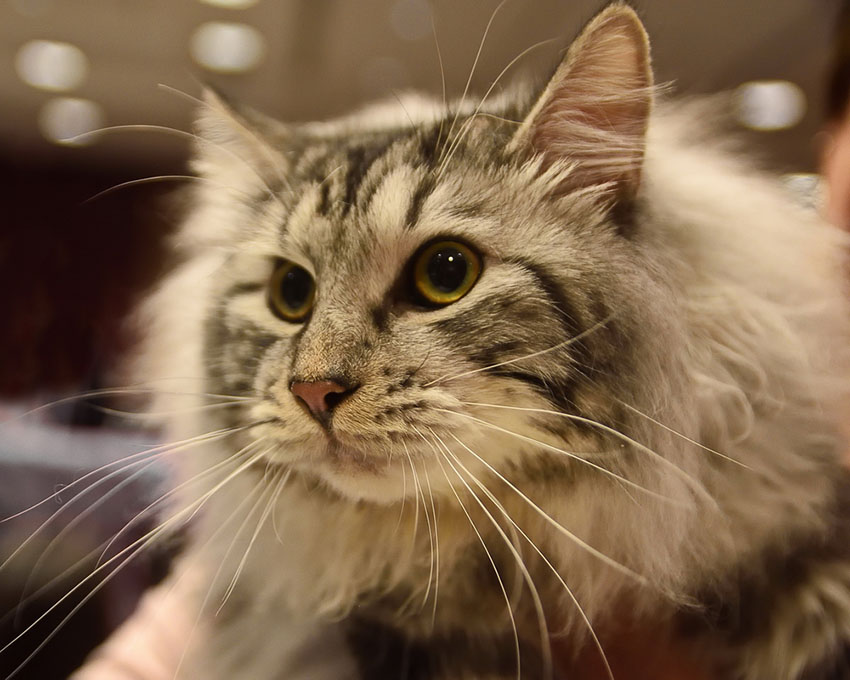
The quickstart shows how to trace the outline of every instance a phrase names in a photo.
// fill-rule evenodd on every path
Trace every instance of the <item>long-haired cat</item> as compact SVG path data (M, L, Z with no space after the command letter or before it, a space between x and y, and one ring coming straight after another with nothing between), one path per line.
M449 104L413 95L330 122L290 125L238 110L210 94L199 115L194 168L200 180L177 244L185 260L146 307L151 339L138 369L145 380L171 379L154 410L168 412L171 435L203 444L180 455L178 497L162 517L162 532L190 522L189 547L161 594L178 598L191 623L182 638L178 677L230 680L317 678L497 679L555 677L551 640L557 639L561 667L590 650L605 668L605 640L649 626L680 641L712 677L749 680L850 678L850 541L842 417L846 411L848 318L843 281L844 239L704 134L699 111L664 102L654 87L646 34L633 9L615 3L588 24L544 88Z

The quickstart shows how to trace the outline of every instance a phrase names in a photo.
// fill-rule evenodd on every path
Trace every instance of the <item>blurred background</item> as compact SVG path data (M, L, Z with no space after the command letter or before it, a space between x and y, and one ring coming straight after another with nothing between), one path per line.
M180 218L174 191L182 184L189 144L163 128L190 132L196 97L204 82L255 108L289 121L332 117L370 99L413 88L441 95L440 51L449 96L462 93L488 22L493 21L471 80L472 91L483 93L510 61L539 42L509 70L505 82L524 74L547 75L582 24L607 3L602 0L508 0L494 16L498 2L487 0L0 0L0 299L6 311L0 343L0 519L11 516L58 491L58 495L28 513L0 524L0 561L14 554L0 569L0 646L13 639L91 569L102 545L162 491L163 473L156 467L132 468L105 479L100 487L70 506L75 489L61 490L76 478L155 443L157 434L109 413L110 397L80 398L85 391L122 385L121 358L131 354L136 339L124 319L167 264L166 238ZM818 176L824 151L840 139L850 72L847 13L840 0L749 0L742 2L683 0L634 0L651 34L656 77L684 95L724 92L728 119L762 164L776 171L800 198L816 207L827 200ZM162 577L168 561L168 548L144 554L112 580L18 674L24 678L64 678L98 640L131 611L139 590ZM9 674L40 644L88 590L86 586L0 656L0 678ZM112 549L112 555L151 528L144 517L124 531ZM52 513L66 508L19 551L15 551ZM92 512L72 519L110 490L107 500Z

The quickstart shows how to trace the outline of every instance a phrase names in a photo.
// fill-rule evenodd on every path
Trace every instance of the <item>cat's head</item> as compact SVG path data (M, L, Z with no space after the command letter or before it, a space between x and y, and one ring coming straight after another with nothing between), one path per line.
M264 460L299 471L346 496L388 503L415 492L416 478L427 474L434 489L457 483L469 471L515 468L527 474L574 473L573 453L588 458L617 456L617 450L600 450L599 430L584 418L614 427L624 418L613 395L629 398L664 361L657 342L665 331L666 297L636 233L645 138L652 105L652 80L646 34L632 9L616 4L591 21L546 86L534 94L445 103L411 96L329 123L285 125L236 109L210 94L199 121L196 169L203 182L184 235L217 258L204 283L204 358L210 391L256 398L241 414L242 422L265 421L250 432Z

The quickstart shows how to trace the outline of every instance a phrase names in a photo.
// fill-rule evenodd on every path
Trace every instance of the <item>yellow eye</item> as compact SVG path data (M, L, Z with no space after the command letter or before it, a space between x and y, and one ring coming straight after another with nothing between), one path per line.
M479 277L482 265L480 256L465 244L456 241L445 240L435 242L427 246L416 256L413 269L413 284L418 297L427 304L437 306L450 304L462 298L473 286Z
M312 309L315 292L315 284L310 274L303 268L288 260L281 260L273 272L269 283L268 302L271 309L277 316L286 321L296 323L306 320Z

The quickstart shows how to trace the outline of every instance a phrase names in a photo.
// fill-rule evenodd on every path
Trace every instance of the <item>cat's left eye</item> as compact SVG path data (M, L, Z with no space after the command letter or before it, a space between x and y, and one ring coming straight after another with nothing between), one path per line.
M454 302L466 295L476 282L480 274L482 265L481 258L473 249L461 242L449 240L441 240L430 244L420 251L413 261L413 286L416 297L429 306L443 306Z
M281 260L274 269L270 280L268 294L269 307L277 316L286 321L296 323L306 320L312 310L315 293L315 283L309 272L293 262L286 260Z

